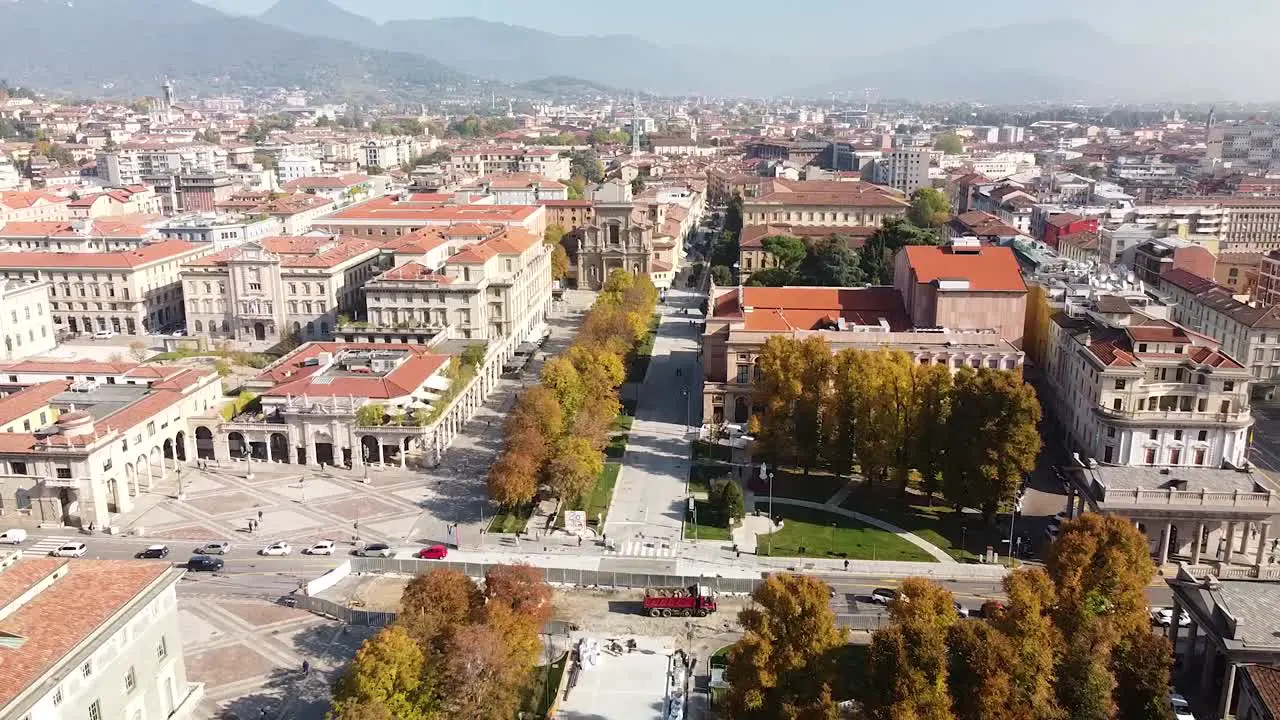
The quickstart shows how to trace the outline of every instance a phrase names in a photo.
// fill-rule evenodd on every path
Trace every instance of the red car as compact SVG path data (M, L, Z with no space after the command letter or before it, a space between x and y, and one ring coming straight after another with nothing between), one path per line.
M444 559L447 555L448 551L446 547L442 545L433 545L419 550L416 556L420 559Z

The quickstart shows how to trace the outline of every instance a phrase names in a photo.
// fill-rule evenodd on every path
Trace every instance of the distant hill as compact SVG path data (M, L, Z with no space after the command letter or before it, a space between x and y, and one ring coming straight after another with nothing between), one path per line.
M181 88L230 91L243 86L300 87L349 97L375 94L417 94L476 83L474 78L421 55L384 51L336 40L317 41L316 37L268 25L251 18L233 17L189 0L75 0L71 2L51 2L47 0L10 0L0 3L0 24L5 39L0 43L0 68L9 80L33 86L74 91L91 95L154 92L166 76L176 81Z

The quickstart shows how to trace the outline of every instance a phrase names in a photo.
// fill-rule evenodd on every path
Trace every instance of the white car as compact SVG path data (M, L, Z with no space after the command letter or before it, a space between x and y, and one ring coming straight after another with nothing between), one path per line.
M260 554L266 556L286 556L292 553L292 549L289 543L282 541L278 541L260 550Z
M1176 693L1171 693L1169 699L1175 720L1197 720L1192 712L1189 704L1184 697Z
M87 545L82 542L73 542L64 544L52 551L50 554L55 557L78 558L83 556L87 550Z
M1152 612L1152 622L1162 627L1169 627L1173 620L1173 608L1166 607L1157 609ZM1179 615L1178 620L1178 628L1186 627L1190 625L1190 619L1186 612L1182 611Z
M110 339L115 337L116 333L111 330L102 330L94 333L92 338L96 340L105 339Z
M336 543L330 540L324 540L316 543L303 551L304 554L311 555L321 555L330 556L335 553Z

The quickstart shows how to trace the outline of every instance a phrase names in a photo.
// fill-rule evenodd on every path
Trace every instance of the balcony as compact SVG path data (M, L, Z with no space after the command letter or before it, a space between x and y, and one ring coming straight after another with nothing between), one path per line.
M1115 409L1102 406L1094 406L1094 412L1105 419L1121 423L1143 425L1199 425L1214 424L1239 427L1246 427L1254 421L1251 412L1247 410L1226 413L1205 411L1153 410L1136 411Z
M1257 493L1253 492L1193 490L1119 489L1104 489L1099 502L1105 503L1108 509L1124 507L1136 508L1145 507L1212 507L1231 508L1241 510L1280 511L1280 498L1270 492Z

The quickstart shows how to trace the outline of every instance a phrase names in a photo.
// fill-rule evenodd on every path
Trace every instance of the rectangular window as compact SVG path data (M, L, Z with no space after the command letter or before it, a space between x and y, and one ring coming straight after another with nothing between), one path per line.
M1223 384L1223 392L1230 392L1234 391L1234 381L1225 381Z
M91 676L93 671L91 661L86 661L81 668L83 677L87 678ZM69 470L67 475L69 478Z
M1201 448L1202 449L1196 449L1194 453L1194 464L1198 466L1203 466L1205 463L1205 450Z
M1178 441L1182 440L1183 436L1183 432L1180 428L1174 431L1174 441Z
M1152 429L1149 433L1149 440L1158 440L1158 429Z
M162 636L158 642L156 651L158 659L162 660L167 657L167 647L166 638Z
M60 705L63 701L63 691L61 687L55 689L52 699L52 701L55 707Z
M1146 450L1145 464L1150 465L1154 465L1156 461L1156 449L1152 448Z
M1203 442L1207 441L1208 434L1207 430L1200 430L1197 437L1198 441Z
M1124 390L1126 385L1126 381L1122 379L1117 379L1114 386L1116 390Z
M1116 435L1116 431L1115 427L1108 426L1107 429L1107 438L1114 438Z
M1170 448L1170 464L1175 465L1179 464L1180 458L1180 448Z
M1104 463L1111 463L1113 460L1113 454L1114 448L1111 446L1104 446L1104 455L1103 459Z
M128 670L125 677L125 684L126 692L132 692L136 687L136 676L134 668L131 666Z
M89 707L88 716L89 720L102 720L102 714L100 706L100 701L95 699Z

